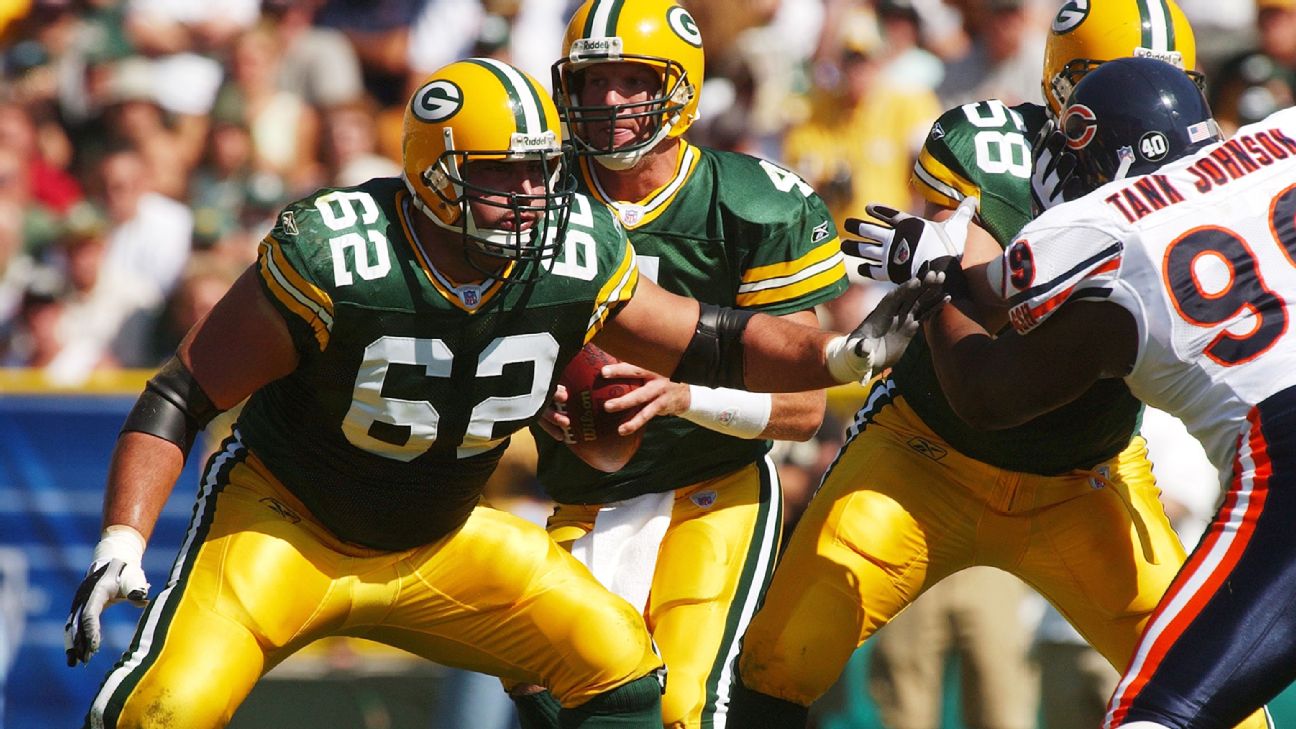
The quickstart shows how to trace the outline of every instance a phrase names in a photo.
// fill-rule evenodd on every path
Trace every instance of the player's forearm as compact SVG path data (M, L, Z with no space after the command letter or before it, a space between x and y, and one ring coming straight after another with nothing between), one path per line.
M150 434L138 432L124 432L118 440L110 464L103 511L103 526L124 525L134 528L147 540L150 536L162 508L183 468L184 456L176 444Z
M985 368L986 356L993 340L985 328L967 313L973 306L968 300L959 300L946 306L923 325L923 332L932 351L932 362L946 398L957 415L968 423L983 428L1000 428L1004 427L990 410L991 393L984 392L986 385L998 380L994 373Z
M772 407L769 422L760 437L773 440L806 441L815 436L821 426L826 408L826 392L820 389L806 392L772 394Z
M774 317L758 314L752 318L743 334L744 364L744 389L759 392L800 392L808 390L821 390L841 383L830 372L827 365L826 344L838 334L794 323Z

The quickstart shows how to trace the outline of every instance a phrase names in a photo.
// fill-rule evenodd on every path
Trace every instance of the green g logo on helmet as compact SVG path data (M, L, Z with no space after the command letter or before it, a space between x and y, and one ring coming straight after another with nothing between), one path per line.
M1081 24L1089 16L1090 4L1089 0L1068 0L1059 10L1051 25L1051 31L1056 34L1061 34L1069 32Z
M442 79L428 83L415 94L411 102L411 110L416 117L425 122L434 123L444 122L454 116L463 106L463 93L461 88L452 81Z
M684 8L677 6L671 8L667 14L667 21L670 28L683 40L694 47L700 48L702 44L702 39L700 31L694 19Z

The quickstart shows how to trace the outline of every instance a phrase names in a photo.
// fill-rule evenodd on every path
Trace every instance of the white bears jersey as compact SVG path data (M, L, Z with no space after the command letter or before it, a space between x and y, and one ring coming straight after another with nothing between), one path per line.
M1021 230L989 278L1009 304L1012 324L1022 334L1039 325L1068 300L1109 300L1129 310L1139 326L1137 362L1125 379L1133 393L1144 402L1177 415L1203 444L1216 468L1228 469L1249 409L1272 394L1296 384L1296 148L1296 108L1289 108L1239 130L1230 140L1210 146L1147 175L1113 182L1078 200L1051 209Z

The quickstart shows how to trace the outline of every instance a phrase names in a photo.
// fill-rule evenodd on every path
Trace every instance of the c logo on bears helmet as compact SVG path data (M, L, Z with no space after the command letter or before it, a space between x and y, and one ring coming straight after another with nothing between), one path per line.
M1070 0L1060 8L1051 25L1051 31L1055 34L1063 34L1072 30L1081 24L1089 14L1089 0Z
M434 123L444 122L454 116L463 107L463 94L461 88L451 81L442 79L431 82L420 88L411 101L411 109L415 116L423 121Z
M684 8L676 6L668 10L667 19L669 25L673 31L687 43L695 47L702 47L702 41L701 34L695 21Z

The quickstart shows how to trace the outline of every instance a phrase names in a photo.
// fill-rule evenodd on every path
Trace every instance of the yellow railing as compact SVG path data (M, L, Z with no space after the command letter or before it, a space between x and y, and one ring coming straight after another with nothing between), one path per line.
M51 381L41 369L15 368L0 368L0 395L63 394L120 395L136 394L141 391L154 370L142 369L94 371L85 382L74 385L66 385Z

